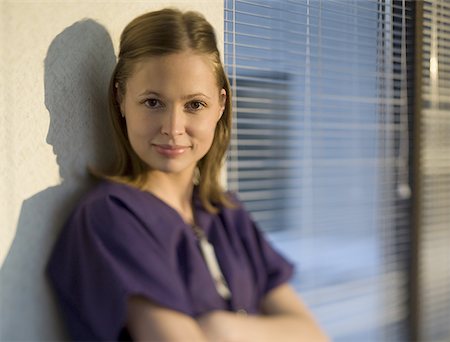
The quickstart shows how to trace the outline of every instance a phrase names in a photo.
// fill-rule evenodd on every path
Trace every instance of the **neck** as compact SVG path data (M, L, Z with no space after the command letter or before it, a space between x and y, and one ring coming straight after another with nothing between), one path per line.
M192 203L193 186L192 177L192 173L187 175L185 174L172 174L156 171L150 171L147 183L144 189L150 192L165 202L177 211L185 221L190 224L194 222Z

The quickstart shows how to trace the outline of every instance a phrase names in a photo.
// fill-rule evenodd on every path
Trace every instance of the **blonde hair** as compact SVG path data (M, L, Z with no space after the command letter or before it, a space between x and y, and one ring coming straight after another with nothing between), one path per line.
M220 173L226 151L229 146L232 114L231 103L231 89L222 64L217 46L214 30L210 23L200 14L196 12L183 12L173 9L163 9L163 10L147 13L136 18L128 24L122 33L120 41L120 50L117 63L111 78L108 92L110 117L113 127L116 150L116 158L113 167L105 176L110 179L127 183L142 188L147 180L148 167L137 155L131 146L127 135L126 122L122 119L118 97L125 94L127 80L131 75L136 64L145 57L158 56L190 50L195 53L202 54L209 56L217 82L218 89L225 89L227 96L224 112L217 124L212 145L209 151L197 164L201 177L199 184L199 195L204 208L210 212L217 212L217 205L232 206L232 202L224 192L220 184Z

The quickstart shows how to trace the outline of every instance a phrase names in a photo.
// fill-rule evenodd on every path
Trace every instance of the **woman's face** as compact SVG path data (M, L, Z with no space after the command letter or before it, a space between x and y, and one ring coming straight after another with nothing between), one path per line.
M127 81L125 95L121 97L120 104L121 110L125 117L129 141L136 154L154 171L161 171L167 173L173 173L192 172L196 164L208 151L212 144L216 126L224 110L226 97L225 89L218 89L216 79L209 56L199 55L187 51L185 52L147 58L137 63L131 76Z

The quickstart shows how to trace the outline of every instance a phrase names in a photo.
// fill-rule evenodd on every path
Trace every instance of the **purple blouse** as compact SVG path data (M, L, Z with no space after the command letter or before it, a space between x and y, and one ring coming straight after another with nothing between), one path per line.
M186 224L176 211L156 196L127 185L106 181L102 181L79 204L66 224L55 246L49 261L47 271L55 289L71 335L74 340L118 340L124 332L127 299L130 295L139 294L160 305L195 317L214 310L245 310L251 314L257 314L261 300L268 291L289 280L293 270L292 265L273 249L256 227L249 214L235 196L236 208L222 208L218 214L210 214L203 208L199 199L194 195L194 207L197 224L204 229L209 241L214 247L220 266L232 294L231 299L226 301L218 293L190 225Z

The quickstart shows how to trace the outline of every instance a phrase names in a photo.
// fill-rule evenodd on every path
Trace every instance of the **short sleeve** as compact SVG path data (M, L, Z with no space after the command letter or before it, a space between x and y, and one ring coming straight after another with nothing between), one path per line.
M285 257L270 244L265 235L257 226L253 220L250 220L251 224L251 230L255 240L255 246L260 256L260 267L257 268L262 274L258 277L265 278L262 282L263 286L261 288L263 296L273 289L289 281L293 274L294 266Z
M238 210L235 210L234 217L235 223L242 240L252 266L257 288L259 289L261 298L271 290L284 283L288 283L293 274L294 268L293 264L286 259L268 240L265 235L260 229L242 203L238 199L236 195L231 194L238 206Z
M176 261L176 248L168 248L167 243L174 243L167 236L161 237L156 229L143 222L140 217L118 199L110 196L106 196L77 209L66 225L52 253L47 270L61 304L71 336L76 340L117 340L119 335L125 324L127 298L132 294L140 294L165 307L191 315L189 303Z

